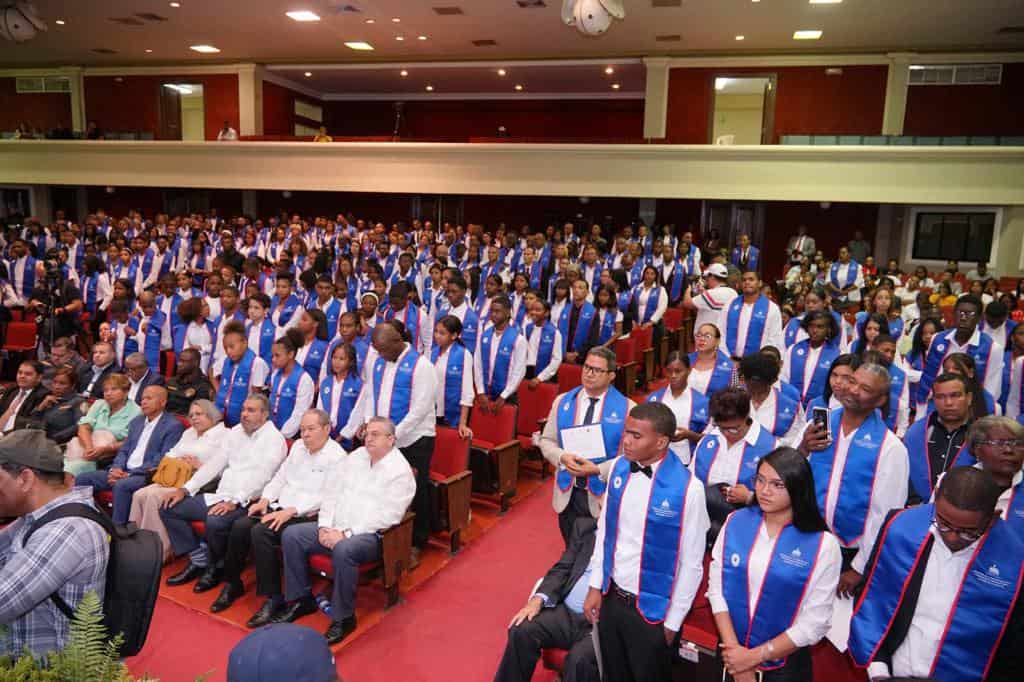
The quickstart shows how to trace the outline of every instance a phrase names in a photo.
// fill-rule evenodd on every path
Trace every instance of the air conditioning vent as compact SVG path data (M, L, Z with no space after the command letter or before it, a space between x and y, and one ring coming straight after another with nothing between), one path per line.
M440 16L448 16L463 15L464 13L460 6L444 6L442 7L434 7L432 8L435 13Z
M163 22L168 20L167 17L162 16L154 13L147 12L134 13L135 17L144 21L155 22Z
M70 81L68 78L59 76L46 76L44 77L20 77L16 78L16 92L20 94L39 93L66 93L70 92Z
M132 17L110 17L108 20L122 25L135 27L144 26L144 22L138 18Z
M671 34L669 35L659 35L654 38L656 42L681 42L681 35L677 34Z
M16 93L35 93L44 92L44 79L41 77L18 77L16 80Z
M516 4L521 8L525 9L538 8L544 8L547 6L545 0L516 0Z
M1024 34L1024 25L1017 26L1005 26L1000 28L997 32L998 35L1013 35Z
M651 0L651 6L655 8L664 8L681 7L681 0Z
M1002 65L998 64L970 64L968 65L914 65L910 67L909 85L997 85L1001 83Z
M44 77L44 92L52 92L69 93L71 89L70 86L70 80L65 77Z
M117 54L117 51L109 48L92 48L92 52L99 54L110 55Z
M492 39L482 39L478 40L473 40L472 44L477 47L489 47L497 45L497 41Z

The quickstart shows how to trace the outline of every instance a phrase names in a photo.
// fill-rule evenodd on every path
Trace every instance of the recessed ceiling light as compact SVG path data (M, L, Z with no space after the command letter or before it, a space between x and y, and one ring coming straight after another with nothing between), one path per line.
M741 41L745 40L745 36L743 35L736 35L735 38L736 41Z
M374 24L375 22L375 20L371 18L370 19L366 19L365 22L367 24Z
M429 38L425 35L419 35L417 39L421 41L425 41Z
M400 23L401 19L397 17L395 17L390 20L394 23Z
M793 39L798 40L816 40L821 38L822 34L822 30L796 30L793 35Z
M211 45L202 44L200 45L196 45L190 46L190 49L194 51L206 54L219 53L220 49L215 47Z
M145 53L151 53L154 51L151 49L147 49L146 48Z
M397 41L404 41L404 37L402 36L396 36L395 39Z
M179 2L169 2L169 6L173 8L179 8L181 7L181 3Z
M498 75L503 77L503 76L507 75L507 71L503 68L500 68L496 71Z
M610 66L609 66L604 69L604 73L608 75L612 75L614 72L614 68Z
M810 0L810 4L839 4L844 0Z
M404 69L400 71L400 76L405 77L407 77L409 72L406 70Z
M318 14L308 10L298 10L296 11L292 11L286 12L286 16L298 22L316 22L321 20Z
M61 26L65 25L65 21L61 19L59 19L55 21L56 26L57 25L61 25Z
M304 74L305 77L310 77L313 75L312 72L306 71Z
M434 90L433 86L431 85L427 85L425 88L426 91L431 92Z
M523 90L523 86L521 84L517 84L514 86L516 91L521 91Z
M621 87L619 83L614 83L611 85L612 89L618 90Z
M349 48L355 50L365 51L374 50L373 46L366 42L362 41L352 41L348 42L345 42L344 45Z

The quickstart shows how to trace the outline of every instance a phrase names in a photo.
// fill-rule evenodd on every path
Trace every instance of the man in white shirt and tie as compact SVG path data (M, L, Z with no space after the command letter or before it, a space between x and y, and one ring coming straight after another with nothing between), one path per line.
M42 373L43 369L40 363L36 361L26 360L19 365L16 377L16 386L9 388L0 400L0 431L5 434L10 432L20 425L18 417L28 417L39 403L46 397L47 391L42 384Z
M584 603L584 616L598 628L604 679L619 682L670 681L671 670L679 632L703 576L703 558L709 521L705 506L703 485L668 449L677 427L672 409L661 403L647 402L632 408L626 421L622 456L615 459L608 477L610 482L599 520L591 568L590 588Z
M787 245L786 254L787 259L791 257L795 252L799 252L801 256L805 256L813 259L816 252L816 243L814 238L807 235L807 227L802 224L798 226L796 235L790 238Z
M229 533L234 521L246 514L248 505L257 498L272 478L287 454L286 441L270 420L269 400L263 394L253 393L243 402L240 423L232 428L222 449L200 467L185 485L167 498L160 514L168 533L174 556L189 555L190 562L182 571L167 579L167 584L172 586L185 584L202 576L193 589L199 593L215 588L221 581ZM202 521L206 524L205 546L190 526L192 521ZM220 480L216 492L199 495L199 490L219 476Z
M408 463L397 447L396 427L388 418L373 416L365 426L365 445L344 457L335 469L321 504L317 524L297 524L285 529L282 538L287 605L273 617L273 622L289 622L316 611L317 605L312 595L308 564L309 555L313 553L330 555L333 563L332 622L325 634L329 645L339 642L356 629L355 602L360 565L381 559L381 545L377 533L401 521L416 491L416 481Z

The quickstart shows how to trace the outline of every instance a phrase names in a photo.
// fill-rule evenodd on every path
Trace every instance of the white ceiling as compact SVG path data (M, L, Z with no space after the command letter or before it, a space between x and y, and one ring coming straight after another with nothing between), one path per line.
M893 51L1024 50L1024 33L999 34L1001 27L1024 25L1024 1L1015 0L847 0L837 5L812 5L806 0L680 0L680 7L652 7L652 0L626 0L627 15L600 38L589 38L560 23L560 0L549 0L543 9L520 9L514 0L181 0L181 8L171 8L166 0L35 0L40 13L48 22L51 30L24 44L0 43L0 66L120 65L254 61L264 63L404 62L453 60L566 59L660 55L872 52ZM108 19L149 12L166 17L166 21L141 21L142 26L127 26ZM318 23L297 23L284 16L287 10L310 9L322 17ZM798 29L822 29L825 35L819 41L793 41L792 32ZM371 52L358 53L343 47L343 41L366 40L377 48ZM190 45L205 43L221 48L219 55L201 55L188 49ZM434 6L458 6L464 11L461 16L438 16ZM472 40L496 40L493 47L474 47ZM680 42L656 42L663 35L681 35ZM114 50L114 54L96 54L96 48ZM345 5L359 10L358 14L340 10Z

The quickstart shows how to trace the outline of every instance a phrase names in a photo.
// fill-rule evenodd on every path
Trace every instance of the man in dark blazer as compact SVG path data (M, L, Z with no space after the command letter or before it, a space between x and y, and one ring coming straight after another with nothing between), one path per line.
M141 406L143 393L145 388L152 385L165 386L165 380L163 376L149 367L145 355L140 352L135 352L127 356L124 361L125 372L131 383L128 398Z
M0 396L0 432L6 434L17 428L21 428L29 421L36 406L44 399L48 392L42 384L43 368L39 361L27 360L20 364L16 376L16 385L11 387Z
M760 273L760 253L759 249L751 244L750 236L742 233L739 237L738 244L732 251L730 261L741 272L753 272Z
M580 517L575 521L567 548L556 564L551 568L527 603L513 618L509 628L507 644L495 678L495 682L529 682L543 648L569 649L569 653L565 660L561 678L565 682L596 682L600 679L591 633L592 627L582 613L583 600L587 592L590 575L589 564L594 547L597 523L594 518Z
M144 390L141 405L142 414L134 418L130 424L127 437L118 451L109 470L100 470L78 474L76 485L92 486L95 491L113 490L114 499L112 519L117 526L127 524L132 496L136 490L148 484L150 475L155 471L161 459L180 439L185 429L177 417L165 411L168 391L162 386L149 386Z
M80 371L79 378L79 386L83 395L87 398L98 399L103 398L103 383L109 375L117 372L116 361L116 353L112 344L100 341L95 344L92 351L92 362L83 366Z

